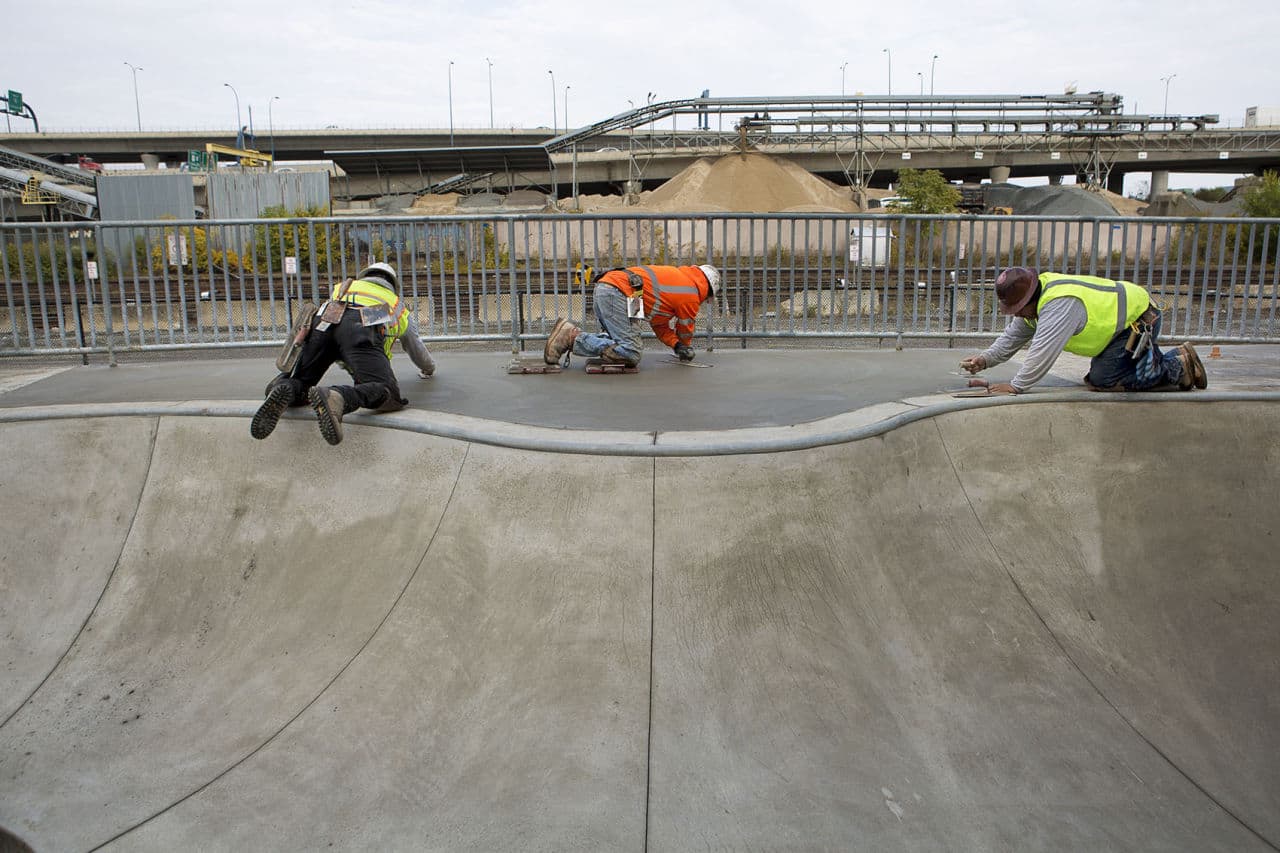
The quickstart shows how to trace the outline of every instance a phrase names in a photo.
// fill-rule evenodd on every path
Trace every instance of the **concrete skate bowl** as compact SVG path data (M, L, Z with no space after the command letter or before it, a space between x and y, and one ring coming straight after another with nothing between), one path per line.
M684 850L693 849L990 850L1274 850L1280 835L1280 584L1275 573L1280 521L1280 437L1275 402L1007 404L923 418L871 438L789 452L672 458L534 452L354 423L339 448L325 446L310 423L285 420L268 442L249 441L246 418L145 415L0 423L4 493L0 681L0 826L35 850Z

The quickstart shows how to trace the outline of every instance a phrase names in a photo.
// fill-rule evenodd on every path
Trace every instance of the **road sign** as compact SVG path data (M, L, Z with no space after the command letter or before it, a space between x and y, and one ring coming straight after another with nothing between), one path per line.
M8 90L7 97L7 110L11 113L17 115L22 114L24 103L22 93L14 90Z
M297 256L286 256L284 259L284 273L290 275L296 275L298 271Z

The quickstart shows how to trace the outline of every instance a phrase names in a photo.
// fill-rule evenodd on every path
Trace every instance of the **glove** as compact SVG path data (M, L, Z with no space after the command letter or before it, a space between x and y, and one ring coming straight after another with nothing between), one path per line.
M683 343L679 343L674 347L674 351L681 361L692 361L695 356L694 350L689 346Z

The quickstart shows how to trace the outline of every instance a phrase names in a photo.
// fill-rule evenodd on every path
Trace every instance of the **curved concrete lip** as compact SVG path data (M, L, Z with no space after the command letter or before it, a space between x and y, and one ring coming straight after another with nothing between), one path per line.
M555 429L438 412L411 411L381 415L349 414L343 423L417 433L469 442L531 451L593 455L655 457L706 456L784 452L844 443L881 435L914 422L954 412L991 407L1076 402L1118 404L1147 401L1167 405L1240 401L1280 401L1280 391L1206 391L1184 394L1104 394L1066 390L1046 393L961 399L940 395L877 404L811 422L787 426L744 428L714 431L652 431ZM109 417L150 416L228 417L250 419L259 405L257 401L183 401L171 403L128 403L76 404L0 409L0 423ZM308 410L287 412L282 421L314 422Z
M1280 345L1222 346L1222 358L1209 360L1210 389L1182 394L1096 394L1078 384L1088 360L1064 353L1049 376L1030 393L1016 397L954 398L967 383L956 364L970 349L862 350L719 350L699 354L700 361L716 369L691 370L650 352L641 375L592 377L582 373L579 361L560 375L511 376L504 371L511 353L445 351L437 353L438 374L430 379L419 378L403 356L392 358L410 408L391 415L349 414L347 424L383 427L512 448L593 455L654 457L774 452L824 446L878 435L923 418L974 408L1054 402L1103 402L1209 403L1222 400L1280 400ZM172 361L26 371L7 390L0 373L0 421L157 414L249 418L257 408L261 389L271 374L269 361L247 359ZM985 373L993 381L1008 380L1016 370L1016 360ZM313 418L304 406L286 413L282 423ZM335 367L326 380L345 381Z

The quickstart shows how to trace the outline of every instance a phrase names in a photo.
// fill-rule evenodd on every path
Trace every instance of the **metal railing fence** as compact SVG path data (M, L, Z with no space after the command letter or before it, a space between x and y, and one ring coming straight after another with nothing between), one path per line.
M1138 217L938 216L807 213L779 214L718 214L534 215L0 224L0 355L276 346L284 339L299 301L323 301L332 283L354 275L370 260L391 261L400 272L403 293L427 341L488 341L509 343L513 352L546 335L558 315L592 325L590 271L639 264L715 264L723 270L722 297L699 318L699 333L711 345L767 339L864 339L901 346L912 340L954 341L995 336L1006 322L997 312L993 279L1008 264L1127 280L1146 286L1165 309L1166 334L1198 341L1279 342L1280 219Z

